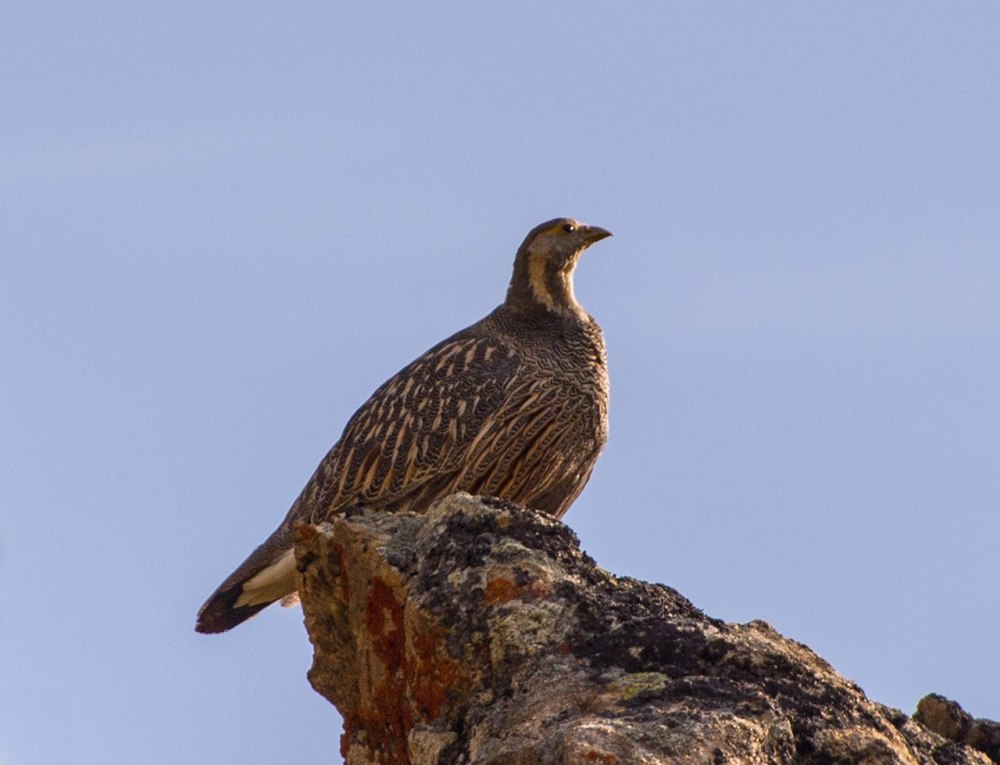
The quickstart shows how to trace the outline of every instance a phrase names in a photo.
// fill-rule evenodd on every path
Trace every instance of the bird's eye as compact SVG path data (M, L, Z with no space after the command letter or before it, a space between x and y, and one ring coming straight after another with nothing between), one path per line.
M571 223L565 223L562 228L565 233L573 233L575 230L575 225Z

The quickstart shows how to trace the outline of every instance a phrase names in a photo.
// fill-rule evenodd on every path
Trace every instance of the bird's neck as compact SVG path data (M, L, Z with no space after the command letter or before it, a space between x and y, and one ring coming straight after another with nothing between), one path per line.
M510 309L519 312L545 311L561 316L583 320L587 320L587 314L583 308L576 300L573 287L573 276L576 263L575 259L561 268L549 258L528 251L518 255L515 264L514 273L507 293L506 304Z

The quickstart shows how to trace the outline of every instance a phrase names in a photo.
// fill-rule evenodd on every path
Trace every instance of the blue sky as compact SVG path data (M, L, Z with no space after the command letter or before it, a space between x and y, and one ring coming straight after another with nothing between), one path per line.
M588 552L610 571L674 585L711 615L739 622L759 617L814 649L878 700L908 711L930 690L957 698L972 714L1000 719L1000 553L1000 6L994 3L531 3L398 5L394 4L106 4L6 4L0 13L0 354L0 646L0 764L335 761L340 720L304 679L312 656L299 611L273 609L225 636L196 636L193 616L205 597L277 523L352 412L380 382L436 341L479 318L502 300L515 247L534 224L557 215L573 215L617 234L587 253L578 271L577 296L605 327L612 374L611 442L588 488L566 517Z

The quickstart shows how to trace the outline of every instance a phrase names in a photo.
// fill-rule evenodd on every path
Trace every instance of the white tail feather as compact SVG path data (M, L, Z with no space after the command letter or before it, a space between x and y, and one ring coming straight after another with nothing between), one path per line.
M284 598L296 590L297 584L295 575L296 565L293 550L289 549L284 553L273 563L243 583L241 593L234 603L236 607L270 603L276 600Z

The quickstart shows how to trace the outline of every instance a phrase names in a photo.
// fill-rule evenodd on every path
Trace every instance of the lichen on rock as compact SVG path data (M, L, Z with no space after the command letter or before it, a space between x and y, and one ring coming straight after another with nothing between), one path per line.
M876 704L807 647L782 636L765 623L731 624L709 618L672 588L610 575L580 551L576 537L563 523L504 501L458 494L441 501L423 515L364 512L298 530L296 549L306 626L315 649L309 680L345 717L340 752L350 765L444 765L448 763L601 763L988 763L988 757L965 740L946 739L896 710Z

